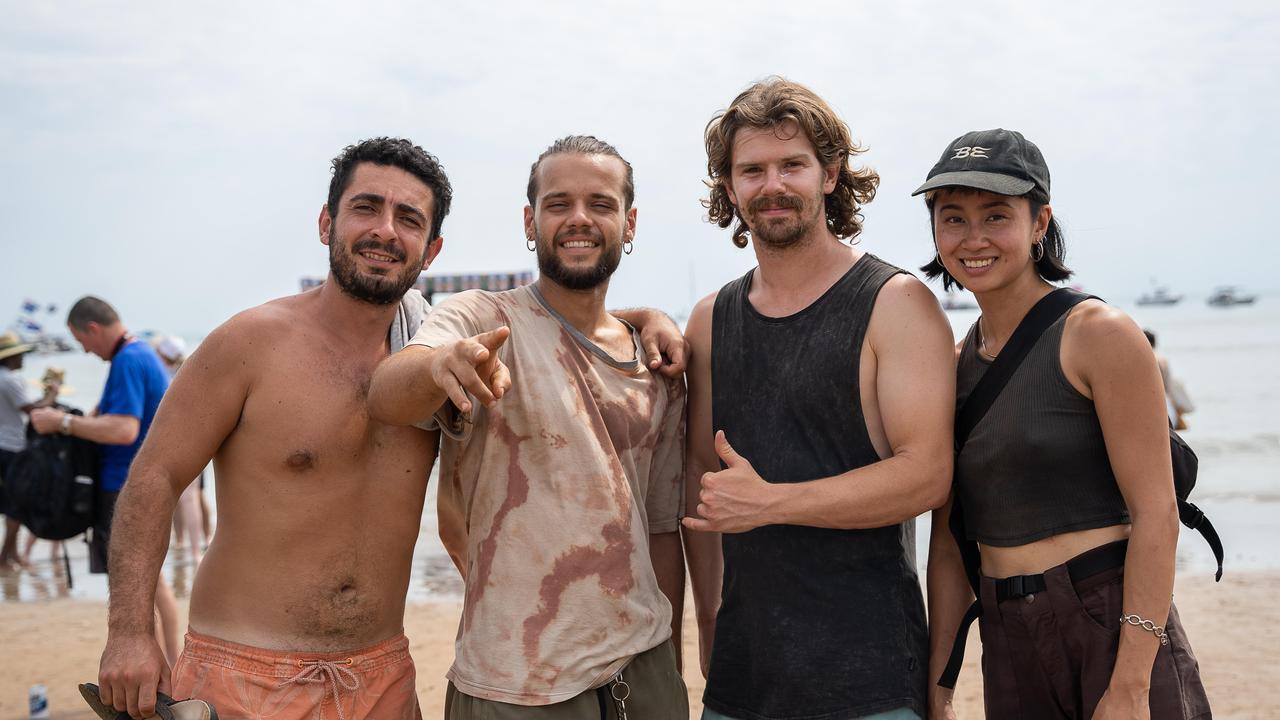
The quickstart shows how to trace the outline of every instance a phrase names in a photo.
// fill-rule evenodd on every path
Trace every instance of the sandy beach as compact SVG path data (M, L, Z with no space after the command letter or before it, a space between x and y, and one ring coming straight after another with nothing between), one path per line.
M1280 718L1280 655L1273 649L1274 629L1280 622L1280 605L1274 601L1280 593L1280 573L1230 573L1217 586L1206 573L1181 573L1174 596L1198 657L1216 719ZM0 655L0 720L21 720L27 717L27 692L32 683L46 683L53 720L94 718L76 692L76 683L94 680L106 632L106 603L98 600L53 599L34 602L0 603L0 624L4 638ZM444 675L452 659L452 645L461 604L454 601L410 604L405 623L418 673L418 693L425 718L442 717L445 682ZM978 669L979 645L975 629L971 639L957 699L961 720L981 718L981 679ZM700 716L703 682L689 664L686 670L692 718ZM685 663L696 662L696 647L692 637L684 638ZM686 617L686 627L692 627L692 617Z

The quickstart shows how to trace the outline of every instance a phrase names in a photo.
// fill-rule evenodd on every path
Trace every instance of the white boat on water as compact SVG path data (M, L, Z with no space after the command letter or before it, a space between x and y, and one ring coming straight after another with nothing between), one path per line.
M1170 306L1178 304L1183 298L1183 295L1174 295L1164 286L1155 286L1153 290L1140 296L1136 303L1141 306Z
M1231 286L1224 286L1217 289L1211 294L1207 300L1207 305L1215 307L1229 307L1239 305L1249 305L1254 303L1257 299L1257 295L1246 295L1241 293L1238 288Z

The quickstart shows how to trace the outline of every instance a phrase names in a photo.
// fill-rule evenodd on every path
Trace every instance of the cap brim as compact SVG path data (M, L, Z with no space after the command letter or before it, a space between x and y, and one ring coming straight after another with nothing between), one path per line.
M1033 181L995 173L976 171L959 171L936 175L913 192L913 196L944 187L968 187L1004 195L1015 196L1024 195L1036 185Z

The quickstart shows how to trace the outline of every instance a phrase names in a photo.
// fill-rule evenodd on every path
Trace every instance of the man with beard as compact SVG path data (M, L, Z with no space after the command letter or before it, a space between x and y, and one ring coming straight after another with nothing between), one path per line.
M671 641L673 609L684 593L679 522L683 493L683 382L651 374L643 365L635 329L604 309L609 278L633 243L637 216L631 167L611 145L589 136L572 136L556 141L531 167L524 219L527 242L537 253L540 275L535 285L500 293L473 291L454 296L435 308L406 349L385 361L375 373L370 393L370 415L387 423L407 425L435 419L445 434L439 501L442 538L465 580L466 592L446 702L446 718L595 718L606 717L687 719L687 698Z
M402 629L405 600L428 476L436 455L436 434L372 421L366 411L366 391L376 364L411 338L427 308L422 296L409 288L442 249L441 225L451 205L452 189L437 159L406 139L378 138L347 147L334 161L328 199L319 216L319 239L329 247L330 275L319 289L272 301L237 315L208 335L173 380L117 505L112 545L109 634L99 673L101 700L137 718L153 713L157 690L211 702L223 717L310 717L326 712L342 718L411 718L418 715L414 670ZM166 551L176 498L212 457L217 477L219 528L196 576L190 602L190 633L171 677L155 642L150 611L152 589Z
M683 521L691 529L722 532L723 592L704 700L704 718L918 718L926 714L927 632L914 555L914 517L944 502L950 482L954 371L951 332L935 297L917 279L842 240L855 238L861 230L860 207L872 199L879 179L871 169L851 167L850 159L864 149L852 142L848 127L821 98L799 84L772 77L749 88L708 124L705 135L711 191L708 216L723 228L736 222L732 239L740 248L752 243L759 266L696 305L685 334L693 349L689 379L689 478L702 476L696 515Z

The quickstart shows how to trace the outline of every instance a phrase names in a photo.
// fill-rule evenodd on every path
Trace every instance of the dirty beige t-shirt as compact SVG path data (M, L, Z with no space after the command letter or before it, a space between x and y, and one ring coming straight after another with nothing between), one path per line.
M442 538L467 582L451 680L460 691L475 697L525 705L544 705L562 701L607 681L634 656L670 638L671 607L658 586L649 555L648 534L678 531L683 502L684 384L647 371L637 340L634 357L622 363L611 358L547 306L533 285L506 292L467 291L435 306L410 344L437 346L507 325L513 331L498 353L514 379L510 391L489 409L475 403L469 423L448 404L441 416L444 433L438 500Z

